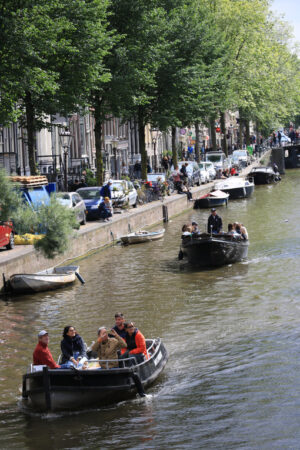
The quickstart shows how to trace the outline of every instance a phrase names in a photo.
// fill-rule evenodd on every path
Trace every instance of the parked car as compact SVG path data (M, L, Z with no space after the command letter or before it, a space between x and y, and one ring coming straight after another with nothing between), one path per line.
M83 225L86 224L86 207L84 202L78 192L60 192L56 194L57 199L62 205L68 207L66 208L72 209L75 213L76 218L79 223Z
M199 164L200 171L201 169L205 169L208 172L210 181L215 179L216 177L216 171L212 162L208 162L204 161L200 163Z
M187 163L188 163L187 167L188 181L190 186L194 186L195 184L199 186L201 183L201 178L200 171L199 167L197 163L193 161L182 161L178 163L179 171L183 165ZM174 167L172 166L171 170L174 170Z
M213 152L207 152L205 156L205 160L208 162L214 163L213 164L217 172L219 169L223 170L227 168L228 168L229 164L228 165L228 161L226 158L226 154L221 151L217 151Z
M232 162L236 165L243 167L245 167L250 164L250 157L247 150L234 150L232 154Z
M86 217L88 220L99 219L99 205L103 200L100 194L101 187L97 186L99 187L91 187L81 188L76 191L84 201L86 210Z
M132 182L125 180L114 180L111 186L112 196L112 203L114 207L121 207L127 204L130 206L136 207L137 205L138 194Z
M9 250L14 248L14 231L12 222L0 222L0 247L5 247Z

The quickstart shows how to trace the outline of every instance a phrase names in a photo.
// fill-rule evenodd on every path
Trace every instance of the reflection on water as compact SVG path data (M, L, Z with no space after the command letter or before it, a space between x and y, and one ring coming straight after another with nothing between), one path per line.
M78 283L72 288L54 292L10 298L0 304L0 448L46 449L69 448L181 448L188 446L195 448L298 448L299 361L300 287L298 272L300 257L299 223L300 217L300 171L290 171L281 184L257 187L254 196L248 200L233 201L219 211L225 224L238 220L246 225L250 236L249 259L245 262L210 270L197 270L177 259L180 242L180 230L183 222L196 220L201 230L205 229L209 211L197 210L175 218L166 225L166 234L163 240L135 246L122 247L118 245L80 261L80 270L86 281L84 286ZM63 326L73 323L88 344L95 339L98 327L102 325L112 326L114 313L120 310L136 323L145 336L162 336L171 357L164 373L150 390L146 399L136 399L96 410L43 415L25 412L19 407L21 376L31 359L38 330L45 328L50 331L50 348L54 356L58 356Z

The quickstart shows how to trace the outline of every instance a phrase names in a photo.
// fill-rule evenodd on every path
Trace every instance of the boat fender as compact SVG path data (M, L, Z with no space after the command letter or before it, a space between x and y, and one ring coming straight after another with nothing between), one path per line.
M77 272L75 272L76 277L77 277L82 284L85 284L85 281L81 275Z
M184 255L183 254L182 250L180 250L178 256L178 260L182 260Z
M140 397L145 397L146 395L143 388L140 378L138 374L134 372L132 372L132 377L136 387L138 393Z

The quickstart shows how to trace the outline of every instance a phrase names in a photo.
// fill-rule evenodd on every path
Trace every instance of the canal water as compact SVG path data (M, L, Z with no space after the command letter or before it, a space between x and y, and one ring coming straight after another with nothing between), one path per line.
M300 171L289 171L279 185L256 187L252 199L235 201L219 210L224 222L241 221L247 226L251 241L248 261L212 270L198 271L177 260L182 224L195 219L204 230L208 216L207 210L192 211L177 217L167 224L165 239L153 243L126 247L116 246L80 261L80 270L86 281L84 286L79 284L62 291L10 299L0 302L0 449L92 449L119 448L145 449L190 448L217 449L248 449L300 448L300 229ZM30 414L22 410L20 402L21 377L30 362L38 330L46 328L50 334L50 348L54 357L58 357L62 330L65 325L73 324L88 344L96 338L96 331L100 325L111 326L116 311L121 311L136 324L146 337L161 336L169 352L169 361L163 374L145 399L135 399L108 407L65 414Z

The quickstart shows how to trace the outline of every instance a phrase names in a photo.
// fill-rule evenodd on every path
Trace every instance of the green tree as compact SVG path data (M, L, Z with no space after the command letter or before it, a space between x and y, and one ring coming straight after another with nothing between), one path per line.
M107 0L58 0L50 2L46 0L20 0L17 5L13 2L9 2L5 8L7 20L2 23L3 34L5 41L1 55L6 62L5 68L11 67L7 74L9 82L5 84L1 91L1 97L8 100L1 104L1 116L7 121L11 119L12 114L11 107L16 104L15 109L27 131L27 141L31 174L36 174L35 153L35 131L50 125L47 121L48 116L59 112L65 115L75 112L87 104L89 93L96 82L107 76L103 63L103 59L110 47L110 37L106 31ZM0 72L0 79L3 79L3 72Z

